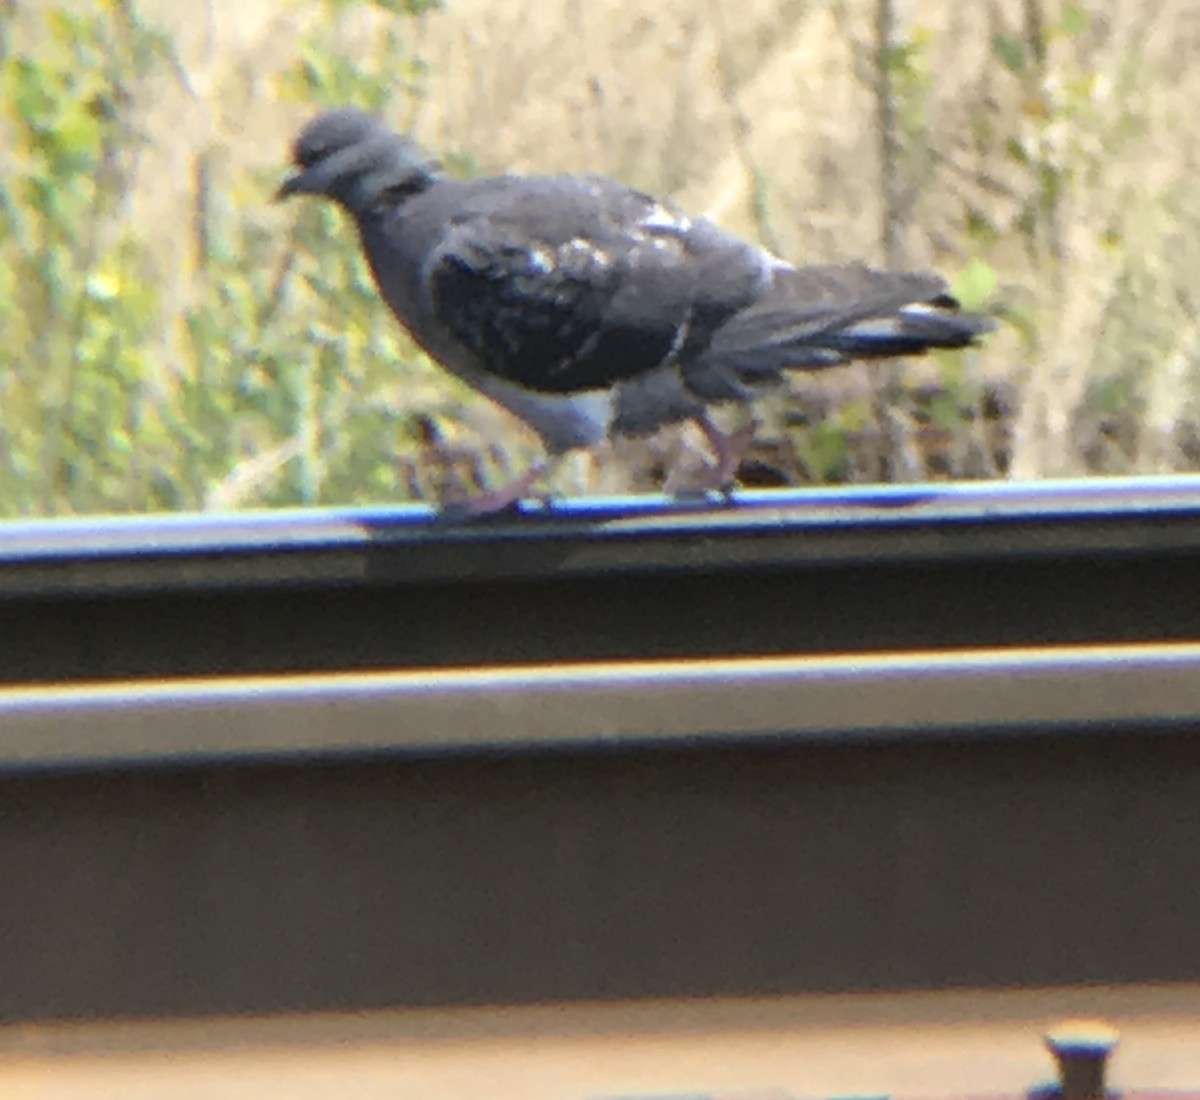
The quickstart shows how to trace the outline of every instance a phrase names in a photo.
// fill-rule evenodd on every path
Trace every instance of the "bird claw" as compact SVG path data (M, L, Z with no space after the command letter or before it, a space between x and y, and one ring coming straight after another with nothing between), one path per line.
M712 484L710 488L730 498L737 484L737 472L748 448L754 442L757 426L753 421L729 433L722 432L708 417L701 417L699 425L712 451L716 463L712 468Z
M669 479L665 490L678 499L693 500L709 499L714 493L725 503L732 503L738 486L737 473L746 451L755 438L757 425L751 422L729 433L724 432L706 415L697 418L696 422L707 442L713 462L705 464L686 484Z
M535 463L527 471L500 487L457 499L444 499L441 504L438 518L451 523L517 512L520 504L529 497L534 485L547 472L543 463ZM544 490L531 495L543 504L549 504L550 494Z

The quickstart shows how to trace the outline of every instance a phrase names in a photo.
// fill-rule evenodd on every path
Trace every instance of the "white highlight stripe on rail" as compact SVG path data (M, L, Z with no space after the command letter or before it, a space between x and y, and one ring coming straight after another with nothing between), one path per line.
M141 682L0 690L0 769L123 766L394 751L427 753L481 751L535 746L606 745L775 737L811 739L891 739L918 735L958 736L1074 725L1200 724L1200 644L921 652L848 656L621 663Z

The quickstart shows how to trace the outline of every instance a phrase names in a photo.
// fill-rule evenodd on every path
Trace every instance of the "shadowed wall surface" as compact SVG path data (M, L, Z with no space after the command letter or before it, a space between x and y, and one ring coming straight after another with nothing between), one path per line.
M0 1010L7 1018L319 1009L600 998L1200 979L1193 947L1200 895L1189 888L1200 838L1200 739L1181 733L1142 736L1093 731L1079 736L957 744L905 741L871 746L801 745L529 755L4 779L0 858L7 880L0 901Z

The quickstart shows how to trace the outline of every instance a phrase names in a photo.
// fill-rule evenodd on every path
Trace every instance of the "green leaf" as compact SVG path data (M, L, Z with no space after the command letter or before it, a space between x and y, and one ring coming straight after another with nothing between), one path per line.
M1028 167L1031 163L1031 159L1025 147L1019 139L1014 137L1008 140L1005 145L1005 150L1010 159L1020 166Z
M1017 39L1009 35L1001 34L994 34L991 43L993 52L999 61L1008 69L1015 74L1023 72L1027 63L1025 48Z
M978 309L987 303L995 292L998 284L998 275L994 268L985 261L977 257L972 257L950 282L952 294L968 310Z
M1091 22L1091 16L1081 3L1069 2L1064 7L1059 24L1061 33L1069 37L1074 37L1086 30Z
M959 404L954 395L945 390L934 395L928 405L928 411L931 421L936 427L946 431L952 432L961 428L963 419Z
M100 128L95 117L85 104L73 102L61 114L53 128L51 136L56 150L80 167L84 167L100 149Z

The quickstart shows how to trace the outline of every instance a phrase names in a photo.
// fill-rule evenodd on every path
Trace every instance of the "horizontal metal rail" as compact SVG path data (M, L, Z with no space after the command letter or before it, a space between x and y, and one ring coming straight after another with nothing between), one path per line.
M382 753L420 755L540 748L617 749L762 739L853 743L952 737L961 742L1000 735L1045 736L1116 726L1192 733L1200 724L1200 645L976 651L835 657L618 664L140 683L0 690L0 771L309 759Z
M0 597L255 587L263 585L417 583L581 576L706 569L834 566L865 562L881 565L1038 559L1060 554L1111 555L1200 551L1200 476L1024 482L984 482L745 492L729 503L682 503L660 496L572 499L546 505L524 504L519 512L467 523L444 522L425 506L282 510L267 512L98 517L0 523Z
M1200 641L1200 477L1053 482L960 484L745 493L733 504L681 505L656 497L570 501L474 523L452 524L416 507L53 520L0 524L0 684L208 675L233 676L643 660L696 660L962 648L1114 645Z

